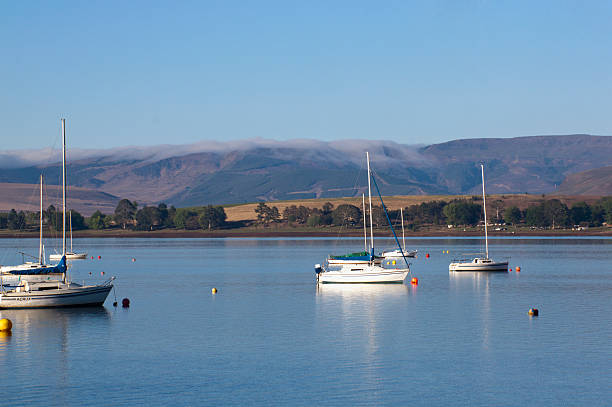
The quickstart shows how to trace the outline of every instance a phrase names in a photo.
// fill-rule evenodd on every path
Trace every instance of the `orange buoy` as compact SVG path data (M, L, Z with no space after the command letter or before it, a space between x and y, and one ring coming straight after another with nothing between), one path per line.
M529 308L528 314L531 316L538 316L539 314L539 310L536 308L531 308L530 310Z
M521 269L518 265L516 268L516 272L520 272L521 270Z
M413 277L411 280L411 284L416 285L418 285L418 279L417 277Z

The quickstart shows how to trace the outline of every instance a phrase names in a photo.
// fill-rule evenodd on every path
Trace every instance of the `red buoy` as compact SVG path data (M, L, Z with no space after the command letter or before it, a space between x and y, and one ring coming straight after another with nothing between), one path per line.
M134 258L132 258L132 262L135 262L137 260Z
M428 252L426 255L426 258L429 258L430 256Z
M98 259L101 259L101 256L99 254Z
M124 298L122 301L122 305L124 308L128 308L130 305L130 300L128 298Z
M101 276L104 276L105 272L103 270L101 273Z
M94 256L91 256L91 259L94 259Z

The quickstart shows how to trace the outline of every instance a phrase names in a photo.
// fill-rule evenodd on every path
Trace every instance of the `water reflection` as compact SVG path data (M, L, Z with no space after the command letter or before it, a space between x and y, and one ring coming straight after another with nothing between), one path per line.
M344 301L357 301L381 299L406 295L410 292L410 287L404 284L317 284L317 296L320 298L325 297L329 297L337 300L340 299Z
M73 308L4 310L0 311L0 318L9 318L13 324L12 335L0 337L0 359L4 352L10 349L9 345L12 340L19 351L26 355L31 353L28 349L43 343L48 346L57 346L58 350L65 351L69 344L71 330L93 327L97 330L106 328L110 319L110 313L103 307L85 307L81 308Z

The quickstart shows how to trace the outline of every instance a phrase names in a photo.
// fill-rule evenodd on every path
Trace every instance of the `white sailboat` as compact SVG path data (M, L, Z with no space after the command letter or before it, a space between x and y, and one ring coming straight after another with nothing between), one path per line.
M34 308L102 305L113 287L112 283L114 277L99 285L81 285L69 281L65 265L66 243L66 152L65 119L62 119L62 127L63 147L62 151L63 185L63 255L60 264L64 264L62 279L57 281L41 282L31 282L24 280L15 289L5 290L3 283L0 280L0 309L13 308Z
M70 236L70 250L66 254L66 259L70 260L87 259L87 253L85 252L76 253L73 251L72 236L72 225L71 216L72 210L70 210L69 213ZM62 255L58 253L54 253L49 256L50 261L57 261L61 259Z
M371 260L366 264L343 264L338 267L334 267L329 264L327 266L319 264L315 265L315 271L318 283L402 283L405 279L410 271L409 264L404 257L405 267L395 267L395 260L392 267L384 267L384 264L375 264L373 255L374 251L373 221L372 216L371 181L372 177L370 168L369 153L366 152L368 175L369 208L370 228L370 246Z
M466 259L454 260L449 266L449 272L508 272L508 261L497 262L490 258L489 258L487 225L486 208L485 183L484 174L484 165L481 164L483 195L484 226L485 232L485 257L477 257L470 259Z
M403 213L403 209L404 208L400 207L400 212L402 231L402 249L397 249L385 251L381 252L381 256L385 258L395 259L404 257L415 258L417 254L417 250L408 251L406 250L405 237L404 222Z
M26 261L22 264L13 266L0 266L0 284L6 288L15 288L24 281L31 283L38 282L45 282L51 280L60 280L66 269L66 263L60 258L57 260L61 261L56 265L50 265L45 263L43 240L43 176L41 173L40 180L40 216L39 239L39 253L37 261Z

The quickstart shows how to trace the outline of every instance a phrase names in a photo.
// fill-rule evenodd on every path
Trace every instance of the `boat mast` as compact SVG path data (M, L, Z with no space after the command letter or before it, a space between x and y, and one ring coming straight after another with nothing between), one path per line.
M70 252L73 253L72 242L72 227L71 214L72 210L70 210L69 215L70 234Z
M367 243L367 228L366 217L365 198L365 194L362 194L362 201L363 215L364 235L364 251L368 252Z
M39 262L42 266L44 260L43 255L43 244L42 240L43 236L43 175L41 172L40 179L40 226L39 249Z
M489 257L488 244L487 220L486 211L486 206L485 187L484 170L484 166L481 162L482 181L483 193L483 199L484 221L485 237L486 255L486 259L490 258Z
M372 203L371 194L371 176L370 167L369 152L366 152L367 165L368 175L368 181L369 203L369 209L370 227L371 243L372 255L374 250L373 229Z
M62 128L62 183L62 188L63 210L63 238L62 256L66 256L66 152L65 150L66 142L65 119L61 118Z
M402 251L406 252L405 251L405 237L404 226L403 211L403 207L400 207L400 211L402 230L402 240L403 246Z

